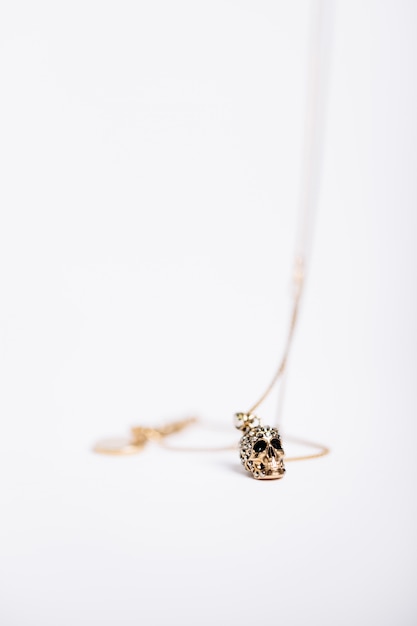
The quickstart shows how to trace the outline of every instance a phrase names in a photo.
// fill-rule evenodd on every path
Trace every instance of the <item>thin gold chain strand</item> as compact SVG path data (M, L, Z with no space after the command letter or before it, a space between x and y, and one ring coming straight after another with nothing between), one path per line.
M300 455L289 457L285 456L284 458L286 462L290 462L301 461L319 458L323 457L330 453L330 448L323 444L314 442L300 438L292 437L285 437L285 441L291 441L298 444L317 449L317 452L307 455Z
M309 460L323 457L329 454L330 450L328 447L322 444L299 438L291 437L285 437L286 441L291 441L298 444L317 449L317 452L309 454L293 456L285 456L284 458L285 462L292 462ZM226 446L218 447L200 446L202 447L186 446L174 446L167 444L164 438L155 439L155 441L162 447L167 450L177 452L182 452L207 453L233 451L237 450L239 446L237 444L233 444Z
M277 370L270 383L258 400L251 407L248 413L253 413L271 393L275 386L286 370L298 317L301 297L305 280L306 267L311 245L314 220L317 206L318 184L322 158L324 127L324 112L327 83L326 48L329 44L331 13L330 3L325 0L317 0L311 4L311 23L310 30L308 78L304 140L298 215L298 230L293 280L294 284L294 295L289 328L283 354ZM279 421L282 404L280 400L277 421Z
M294 283L294 298L290 321L289 329L283 354L277 370L270 383L258 400L251 407L247 413L253 413L264 401L269 395L280 378L284 373L289 357L298 316L300 303L304 281L304 261L302 257L297 257L295 262L294 275L293 279Z
M177 452L190 452L201 453L224 452L238 449L238 445L234 444L216 447L200 446L172 446L166 443L165 438L177 433L199 421L197 417L190 417L185 419L169 423L159 428L139 426L132 426L129 438L124 439L122 443L114 440L104 440L95 444L94 451L101 454L124 456L139 453L147 443L156 443L165 449ZM324 456L329 453L329 449L322 444L298 438L290 437L286 437L286 440L317 449L315 453L290 457L285 457L286 462L308 460L318 458Z
M283 353L277 369L270 383L256 402L251 407L247 413L253 413L270 394L281 377L283 378L280 390L282 394L284 381L296 326L305 279L307 260L312 233L313 218L317 202L317 183L319 176L323 138L323 111L325 86L323 45L324 15L330 11L330 4L325 0L317 0L313 4L312 24L309 59L310 65L308 73L309 81L306 112L306 125L304 141L304 159L300 190L300 196L297 253L295 259L293 281L294 291L289 326ZM179 451L210 452L236 449L237 446L224 446L217 448L195 447L172 447L165 444L165 437L181 430L196 420L191 418L170 424L160 428L133 427L128 445L122 446L118 453L123 454L131 453L132 449L140 450L147 441L156 441L165 448ZM329 450L326 446L299 439L298 442L319 450L313 454L290 457L286 457L286 461L297 461L318 458L327 455ZM109 447L103 446L95 451L114 453L114 444ZM282 395L279 405L279 415L282 408Z

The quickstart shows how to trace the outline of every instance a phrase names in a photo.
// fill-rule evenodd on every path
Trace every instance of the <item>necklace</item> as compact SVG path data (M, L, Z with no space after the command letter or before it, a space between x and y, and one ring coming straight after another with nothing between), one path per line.
M278 428L263 425L261 419L254 413L270 394L280 379L284 376L290 353L297 321L304 280L304 262L302 257L296 257L293 280L294 286L294 296L289 328L283 354L277 370L270 383L260 397L247 412L235 414L235 427L243 433L239 447L241 461L246 470L250 472L255 479L279 479L285 474L284 453Z
M326 446L308 441L292 438L296 442L314 448L315 452L310 454L290 457L285 456L278 425L265 425L255 412L272 392L278 383L281 382L278 422L282 408L283 386L298 318L305 279L316 201L323 133L322 127L325 85L324 76L324 60L323 39L324 23L328 16L325 11L329 5L322 0L317 0L313 5L311 26L305 135L304 140L304 159L300 189L298 239L296 247L293 275L293 294L289 325L283 352L277 369L271 381L259 398L246 412L238 412L235 416L235 426L242 434L239 445L232 445L219 448L172 448L165 443L165 438L197 422L196 418L188 418L157 428L138 426L132 427L128 438L99 441L94 448L94 452L124 456L140 452L148 442L157 442L165 448L182 452L190 451L197 452L232 450L238 448L242 465L255 479L262 480L281 479L286 472L284 462L304 460L322 457L330 451Z
M322 0L318 0L313 6L310 40L308 80L304 153L299 211L299 230L295 256L293 280L293 300L289 327L282 357L277 370L266 390L246 413L238 413L235 417L235 426L243 433L239 447L241 461L246 470L256 479L279 479L285 474L284 453L278 428L263 425L261 419L254 413L270 394L279 380L283 379L286 371L298 317L305 279L308 251L311 241L313 217L317 202L317 188L321 158L323 131L322 127L324 99L324 63L325 59L323 47L325 21L328 17L325 10L330 6ZM322 445L320 456L327 454L328 449Z

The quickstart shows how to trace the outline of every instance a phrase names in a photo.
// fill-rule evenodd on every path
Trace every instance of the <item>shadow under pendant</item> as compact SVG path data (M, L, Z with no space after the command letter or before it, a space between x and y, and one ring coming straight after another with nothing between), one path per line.
M251 473L254 478L259 480L266 479L278 479L283 477L285 473L284 460L284 454L278 429L270 426L263 426L258 418L252 414L246 414L240 413L236 415L236 427L240 430L244 432L239 444L240 456L241 461L246 470Z

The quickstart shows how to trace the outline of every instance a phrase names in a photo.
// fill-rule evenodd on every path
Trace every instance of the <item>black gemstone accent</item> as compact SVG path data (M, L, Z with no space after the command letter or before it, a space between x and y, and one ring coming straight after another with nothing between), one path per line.
M273 447L278 450L282 450L282 448L280 440L277 438L275 438L270 441L272 442L270 442Z
M254 444L253 449L256 453L259 453L265 450L266 448L266 442L263 440L259 440Z

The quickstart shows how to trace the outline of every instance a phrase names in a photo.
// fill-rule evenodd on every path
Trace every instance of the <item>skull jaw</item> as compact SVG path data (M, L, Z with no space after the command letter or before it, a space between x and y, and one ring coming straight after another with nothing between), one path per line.
M273 480L280 479L285 475L285 471L286 471L284 467L280 468L280 469L268 472L265 472L265 474L256 472L257 473L253 473L254 478L257 480Z
M261 459L254 460L253 464L250 470L254 478L258 480L270 480L279 479L283 477L285 473L285 469L284 464L282 458L275 459L275 458L270 459L265 457Z

